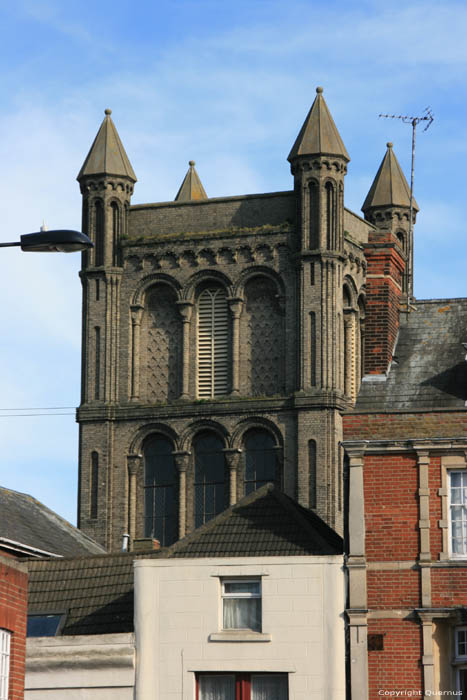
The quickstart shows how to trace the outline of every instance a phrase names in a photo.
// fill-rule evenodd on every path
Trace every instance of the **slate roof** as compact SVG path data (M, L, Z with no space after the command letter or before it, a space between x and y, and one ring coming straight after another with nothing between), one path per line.
M27 494L21 493L0 487L0 544L28 555L28 549L37 550L43 554L47 553L62 556L76 556L101 553L105 551L101 546L68 522L34 498Z
M49 560L30 560L29 565L29 612L56 613L68 611L62 634L92 634L126 632L133 631L133 563L136 558L178 558L316 555L337 555L343 552L343 540L317 516L278 491L273 485L267 484L169 548L149 553L121 553L71 559Z
M467 399L467 372L466 351L461 344L467 341L467 298L460 299L450 299L415 301L416 310L407 315L401 312L399 335L395 350L393 363L386 381L363 381L355 408L355 412L364 411L373 412L399 410L465 409L465 403Z
M317 95L293 146L287 159L291 161L298 156L323 154L328 155L337 155L343 157L349 162L350 158L322 94L324 89L319 86L316 90Z
M112 110L106 109L104 119L81 169L77 177L78 182L83 176L101 175L106 174L127 177L135 183L137 179L114 124L110 116Z
M250 494L193 533L170 547L170 557L229 557L268 556L318 555L334 555L341 554L343 550L342 539L314 513L302 507L271 484L267 484Z
M189 169L187 172L174 201L198 201L207 199L207 195L195 168L195 162L191 160L189 162Z
M382 161L362 207L362 211L365 212L372 208L390 206L410 207L410 189L408 184L393 150L393 144L388 141L386 153ZM418 205L413 198L413 210L419 211Z

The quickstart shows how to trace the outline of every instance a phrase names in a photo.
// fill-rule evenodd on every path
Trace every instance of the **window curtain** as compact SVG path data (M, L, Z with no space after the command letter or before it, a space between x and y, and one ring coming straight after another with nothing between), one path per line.
M224 611L224 629L250 629L256 631L261 631L261 599L257 598L245 598L241 599L229 598L225 598L223 607Z
M288 694L288 687L287 676L283 675L260 674L260 675L251 675L251 700L287 700Z
M201 675L199 678L199 700L235 700L235 675Z

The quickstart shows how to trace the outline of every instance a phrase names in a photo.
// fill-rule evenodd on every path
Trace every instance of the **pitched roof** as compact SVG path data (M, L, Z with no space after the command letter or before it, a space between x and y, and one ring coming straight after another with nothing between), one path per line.
M463 345L467 340L467 299L433 300L415 301L416 309L409 314L401 314L398 340L394 354L394 360L386 381L363 381L354 411L407 410L434 410L438 408L447 408L464 410L467 397L467 373L466 350Z
M190 535L170 547L167 556L176 558L183 557L225 557L320 555L332 555L341 554L343 550L342 539L313 512L302 507L271 484L267 484L256 491L248 495Z
M61 633L66 635L129 632L133 631L133 568L134 554L119 553L97 556L70 559L40 560L32 560L28 563L29 579L29 590L28 613L55 613L66 612L65 624Z
M394 153L392 143L388 142L386 152L362 207L362 211L365 212L371 208L378 207L396 206L410 208L410 189L402 170ZM419 208L414 198L413 203L413 209L419 212Z
M317 95L301 129L293 146L289 154L288 159L290 161L299 156L322 154L329 155L336 155L342 157L347 161L351 160L349 156L332 117L322 94L324 88L316 88Z
M191 160L189 162L189 169L186 174L181 186L176 196L174 201L196 201L208 199L207 195L195 168L195 161Z
M0 488L0 511L1 515L0 532L0 546L23 555L42 556L47 553L57 556L75 556L101 553L105 551L102 547L71 524L31 496L4 488Z
M110 116L112 111L106 108L105 115L106 115L96 136L89 152L77 177L78 181L86 176L101 175L112 175L126 177L135 182L137 179L114 124Z
M202 527L168 548L148 553L120 553L70 559L31 560L28 564L29 574L29 613L68 611L62 634L96 634L133 631L133 563L135 559L157 558L246 557L262 556L337 555L343 552L343 540L317 516L277 490L272 484L268 484L250 494Z

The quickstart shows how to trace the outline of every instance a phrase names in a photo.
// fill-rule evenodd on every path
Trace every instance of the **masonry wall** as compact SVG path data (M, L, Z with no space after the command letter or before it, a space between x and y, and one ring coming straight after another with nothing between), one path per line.
M9 684L9 700L22 700L24 696L25 655L26 635L27 603L27 570L26 565L18 562L12 558L0 555L0 629L6 630L11 633Z
M135 563L135 626L138 664L136 687L137 697L170 700L193 700L196 672L279 672L288 674L290 700L345 700L344 598L343 560L341 556L317 557L280 557L221 559L191 559L183 561L141 560ZM262 633L239 633L233 630L222 633L220 585L222 577L259 576L262 582Z

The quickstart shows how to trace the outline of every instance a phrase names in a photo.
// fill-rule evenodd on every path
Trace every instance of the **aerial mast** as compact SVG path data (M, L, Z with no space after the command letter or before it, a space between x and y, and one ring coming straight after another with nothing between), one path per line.
M425 121L427 123L423 131L427 130L433 121L434 117L431 111L430 107L426 107L422 116L395 115L383 114L379 114L380 118L400 119L403 123L412 124L412 143L411 166L410 196L409 213L409 229L407 245L407 262L405 271L407 299L407 314L410 310L410 306L413 299L413 262L414 258L413 253L413 200L414 178L415 143L416 135L416 128L419 123Z

